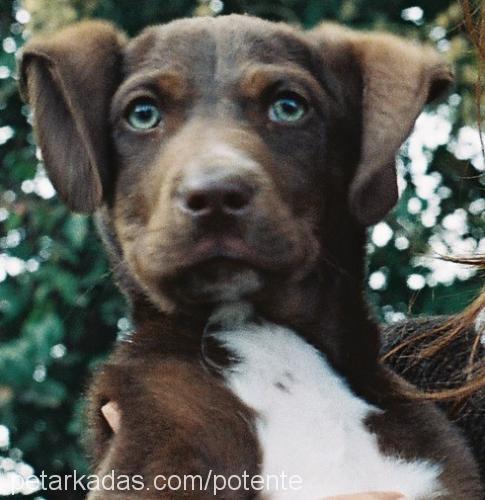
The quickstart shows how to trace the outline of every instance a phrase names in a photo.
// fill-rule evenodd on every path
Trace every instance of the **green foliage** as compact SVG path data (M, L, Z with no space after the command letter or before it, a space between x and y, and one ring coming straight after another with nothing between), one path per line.
M86 466L79 441L83 425L81 395L93 366L105 356L119 332L128 328L126 306L111 280L111 273L91 221L86 217L69 214L52 193L36 155L26 106L21 103L14 78L16 50L22 45L27 32L25 11L14 0L0 0L0 97L0 316L0 423L11 431L11 445L3 454L12 458L14 465L22 460L49 474L65 474L75 469L82 472ZM480 286L479 277L466 274L455 280L453 270L445 277L434 269L434 263L418 258L429 252L429 245L445 254L460 254L485 249L483 197L483 178L464 153L450 146L462 132L466 119L472 127L474 103L472 84L476 74L476 60L465 35L459 28L460 12L456 1L409 0L227 0L223 2L199 0L100 0L78 1L26 0L24 4L34 16L28 29L48 29L87 15L111 19L132 35L147 25L193 14L213 14L223 6L222 13L243 12L311 27L323 19L337 20L362 28L384 28L410 37L434 41L456 63L458 79L457 94L444 105L431 111L435 118L430 127L451 123L450 133L439 141L425 140L423 147L412 143L403 151L401 173L406 184L400 204L383 225L371 231L370 258L371 298L379 317L391 321L411 309L413 313L440 314L459 310L471 300ZM49 498L80 498L73 493L49 494ZM418 4L422 9L422 18L418 11L402 12ZM416 158L421 154L425 156L423 167ZM0 471L6 466L0 453Z

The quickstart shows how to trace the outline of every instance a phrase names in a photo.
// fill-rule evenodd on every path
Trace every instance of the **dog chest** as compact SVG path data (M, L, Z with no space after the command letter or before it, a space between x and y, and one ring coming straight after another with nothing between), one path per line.
M366 417L379 410L353 394L345 382L331 367L323 355L290 330L268 323L241 322L236 326L229 326L230 320L218 331L211 333L230 353L237 361L224 370L223 376L227 385L246 405L255 410L257 435L262 453L261 475L265 478L286 476L299 478L298 488L276 489L278 484L267 479L268 490L266 498L279 499L320 499L326 496L365 491L399 491L411 499L433 498L439 491L439 466L423 460L408 461L383 455L378 448L376 435L371 433L365 424Z

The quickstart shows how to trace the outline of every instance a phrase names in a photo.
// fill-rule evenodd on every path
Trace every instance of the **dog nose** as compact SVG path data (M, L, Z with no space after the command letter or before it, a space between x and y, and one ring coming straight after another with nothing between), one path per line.
M187 182L179 189L180 199L180 205L183 211L194 217L207 217L218 213L235 216L243 215L249 209L254 193L254 189L239 179L237 180L222 179L218 180L208 179L200 179Z

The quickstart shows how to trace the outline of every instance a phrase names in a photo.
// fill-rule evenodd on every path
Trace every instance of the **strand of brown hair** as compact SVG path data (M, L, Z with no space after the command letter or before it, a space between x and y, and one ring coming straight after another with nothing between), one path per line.
M478 315L485 307L485 288L479 297L467 308L461 313L452 316L439 326L407 339L388 352L382 359L384 361L400 353L407 348L426 339L432 338L431 342L412 356L408 369L426 358L430 358L449 346L454 339L477 326L477 331L471 346L469 357L463 373L456 375L460 380L455 387L437 391L412 391L409 395L415 398L438 401L443 401L447 400L456 402L452 410L456 410L469 398L485 388L485 362L480 357L480 347L485 334L485 320L479 325L475 325ZM478 54L478 74L475 88L477 120L477 126L481 145L482 153L485 159L485 147L482 129L482 116L481 105L483 68L485 64L485 1L475 8L470 0L461 0L463 15L463 23ZM442 257L443 260L464 265L472 265L480 271L485 271L485 255L468 257ZM455 381L448 381L451 386Z

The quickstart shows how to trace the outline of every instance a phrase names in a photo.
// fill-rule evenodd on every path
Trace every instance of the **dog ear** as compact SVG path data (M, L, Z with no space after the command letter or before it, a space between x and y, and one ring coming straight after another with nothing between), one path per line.
M411 131L424 106L442 95L449 87L453 80L452 70L431 47L419 45L388 34L377 33L361 33L331 24L323 24L312 32L329 52L331 61L338 61L338 53L347 58L351 57L358 65L362 80L362 139L360 161L349 191L350 208L357 221L363 225L371 225L382 219L395 204L398 197L395 157L400 147Z
M89 21L70 26L53 35L35 38L25 46L20 62L19 72L21 96L33 107L35 132L48 173L60 197L73 210L88 213L94 211L102 202L109 168L110 150L109 117L110 100L120 80L122 49L125 42L124 36L110 24L100 21Z

